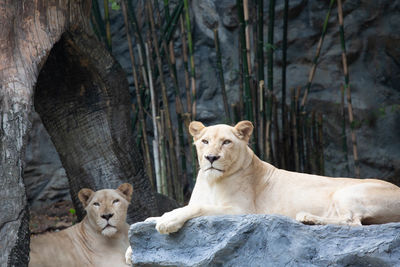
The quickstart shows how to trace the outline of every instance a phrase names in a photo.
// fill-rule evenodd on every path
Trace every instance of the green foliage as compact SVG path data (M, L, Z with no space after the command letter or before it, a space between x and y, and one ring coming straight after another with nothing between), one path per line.
M116 10L116 11L120 10L120 5L119 0L109 0L109 3L111 3L111 6L112 10Z
M272 51L276 50L278 48L274 45L269 43L265 43L264 47L267 52L269 49L272 49Z
M69 209L69 213L73 215L77 214L76 213L76 210L74 208L70 208L72 209Z
M358 120L353 120L353 121L350 126L352 130L353 129L357 129L361 127L363 122Z
M379 110L379 115L381 116L385 116L386 114L385 108L384 107L380 107Z

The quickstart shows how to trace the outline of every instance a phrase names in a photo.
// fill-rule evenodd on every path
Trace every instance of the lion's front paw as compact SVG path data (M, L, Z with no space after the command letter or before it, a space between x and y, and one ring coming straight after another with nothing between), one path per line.
M125 260L126 264L131 266L132 264L132 250L131 246L129 246L126 251L125 254Z
M157 223L156 226L157 231L162 234L168 234L176 232L183 226L184 222L182 222L179 218L171 216L168 216L164 217L164 216L160 218Z

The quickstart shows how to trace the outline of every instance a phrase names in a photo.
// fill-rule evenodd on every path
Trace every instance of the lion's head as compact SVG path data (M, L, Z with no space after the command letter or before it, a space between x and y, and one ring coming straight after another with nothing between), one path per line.
M84 207L87 213L87 220L90 226L96 231L107 237L111 237L123 228L126 223L127 210L130 202L133 189L131 185L127 183L124 183L115 190L111 189L105 189L94 192L90 189L84 188L79 191L78 196Z
M238 123L233 127L226 125L217 125L206 127L200 122L194 121L189 124L189 131L193 137L195 146L196 146L200 168L207 176L209 179L214 180L231 174L243 167L251 161L251 156L247 145L253 130L253 124L249 121L242 121Z

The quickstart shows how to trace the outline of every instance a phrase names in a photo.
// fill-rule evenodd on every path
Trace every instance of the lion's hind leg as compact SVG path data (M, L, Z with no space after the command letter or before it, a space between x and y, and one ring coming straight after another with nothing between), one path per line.
M296 215L296 219L301 222L307 224L327 224L350 225L375 224L400 221L400 190L397 186L384 182L367 182L350 185L335 192L332 196L330 205L323 215L316 215L309 212L300 212Z
M330 204L326 207L326 211L321 215L316 215L309 212L300 212L296 214L296 220L305 224L312 225L324 225L328 224L345 225L350 225L357 226L362 225L362 216L360 216L366 212L356 208L358 201L357 196L349 194L347 188L338 191L333 194L331 200Z

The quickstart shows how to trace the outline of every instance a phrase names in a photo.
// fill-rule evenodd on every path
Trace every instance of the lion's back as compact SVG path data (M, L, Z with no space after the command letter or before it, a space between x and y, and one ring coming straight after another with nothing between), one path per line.
M30 250L30 258L29 267L43 266L41 267L54 266L60 267L65 266L89 266L90 263L85 254L85 249L79 237L79 224L58 232L43 234L31 237Z

